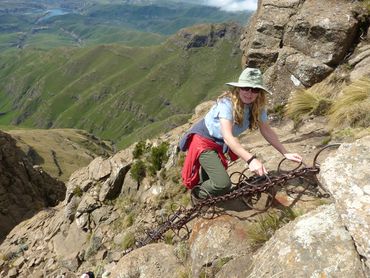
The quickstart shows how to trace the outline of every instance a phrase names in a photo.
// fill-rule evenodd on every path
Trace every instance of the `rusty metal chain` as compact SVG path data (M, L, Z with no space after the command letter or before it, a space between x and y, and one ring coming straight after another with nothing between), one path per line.
M320 149L315 156L313 162L313 167L307 167L304 163L300 163L297 167L292 170L285 173L281 170L281 165L286 159L280 160L276 176L255 176L247 177L245 173L247 169L242 172L235 172L230 175L231 179L234 175L239 175L237 182L233 182L233 189L229 193L219 196L209 196L204 199L199 199L192 195L193 206L190 208L180 207L161 224L156 228L148 231L145 238L136 242L135 247L124 250L124 256L133 250L144 246L150 243L162 239L166 232L171 230L182 240L188 239L190 235L190 231L186 224L193 219L204 214L213 208L210 218L213 218L215 213L215 204L230 200L234 200L242 197L246 200L246 204L252 208L251 204L248 204L248 200L261 193L268 193L273 198L278 188L283 188L288 181L298 178L310 181L309 184L322 187L316 177L320 169L317 160L322 151L331 147L337 147L341 144L332 144ZM184 230L185 235L181 236L181 230ZM320 197L328 197L328 194L324 194ZM312 181L313 176L314 182Z

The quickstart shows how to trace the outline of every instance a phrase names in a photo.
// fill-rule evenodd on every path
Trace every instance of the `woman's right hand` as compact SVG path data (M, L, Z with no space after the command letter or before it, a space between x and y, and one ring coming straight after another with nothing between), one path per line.
M260 176L267 174L267 171L263 164L257 159L253 159L249 164L249 170L255 173Z

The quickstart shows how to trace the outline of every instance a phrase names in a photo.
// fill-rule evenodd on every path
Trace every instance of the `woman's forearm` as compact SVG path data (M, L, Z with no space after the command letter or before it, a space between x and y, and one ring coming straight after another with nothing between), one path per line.
M260 131L264 138L278 151L282 154L284 155L284 154L288 153L284 146L283 146L274 130L266 123L262 123L260 126Z
M220 119L221 129L222 136L225 143L232 151L242 159L247 162L252 156L253 155L246 150L245 150L243 146L242 146L237 138L233 136L232 131L232 122L229 120L224 119Z
M240 143L238 139L232 136L228 136L230 137L224 138L224 140L226 145L237 155L245 161L248 161L253 155L246 150Z

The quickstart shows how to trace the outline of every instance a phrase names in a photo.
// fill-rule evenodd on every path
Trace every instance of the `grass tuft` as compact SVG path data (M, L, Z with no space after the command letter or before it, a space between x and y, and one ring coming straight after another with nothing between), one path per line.
M77 185L74 189L73 191L73 195L79 197L81 197L83 194L83 192L81 188Z
M135 242L135 237L133 233L128 232L128 234L127 232L122 240L121 245L124 250L134 246Z
M285 110L285 115L291 119L298 123L306 116L311 115L326 115L332 104L332 99L335 95L335 86L324 83L319 83L308 89L303 90L299 90L294 93L288 101Z
M343 89L343 93L339 96L337 100L333 105L329 112L329 122L331 126L336 127L353 127L351 128L359 127L366 128L370 126L370 78L365 78L363 79L359 79Z
M190 256L190 250L188 242L182 241L176 245L174 249L174 253L179 262L180 262L183 264L185 264Z
M288 208L277 212L270 212L263 216L259 216L256 222L251 225L247 227L247 234L252 246L257 249L270 239L277 230L286 224L302 214L302 212Z

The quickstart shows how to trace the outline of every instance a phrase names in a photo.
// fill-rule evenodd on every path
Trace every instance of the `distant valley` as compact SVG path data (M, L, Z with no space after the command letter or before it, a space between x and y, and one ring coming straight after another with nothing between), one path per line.
M83 129L96 135L105 140L112 140L120 149L138 140L151 137L186 122L196 105L203 101L213 98L221 92L225 81L236 78L240 70L241 52L239 48L240 26L234 23L222 24L201 24L178 31L181 27L202 21L210 22L247 19L247 15L226 13L214 8L185 3L163 1L157 5L147 5L145 1L125 1L124 5L117 5L118 1L104 1L104 6L102 1L88 1L86 5L78 4L74 1L3 1L0 6L0 125L16 125L31 128L72 128Z
M23 1L17 0L13 1L1 1L0 6L0 52L8 51L14 49L48 49L65 46L80 47L109 43L118 43L130 46L145 46L159 44L163 42L167 36L175 33L181 28L201 23L211 23L232 21L244 24L248 19L248 13L227 13L216 8L171 0L163 1L86 1Z

